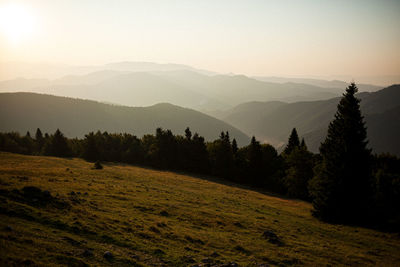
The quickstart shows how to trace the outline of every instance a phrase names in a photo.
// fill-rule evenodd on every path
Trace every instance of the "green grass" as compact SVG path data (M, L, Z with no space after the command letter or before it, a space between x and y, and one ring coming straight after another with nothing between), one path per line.
M215 180L119 164L103 164L104 170L94 170L92 164L79 159L63 159L50 157L26 156L0 152L0 265L15 266L31 263L46 266L66 265L73 266L95 265L134 266L190 266L207 257L218 263L235 262L242 266L254 266L261 263L273 265L370 265L391 266L400 265L400 239L398 234L385 233L363 228L322 223L310 215L311 205L302 201L285 199ZM42 204L24 199L19 192L24 186L35 186L50 192L54 199ZM272 230L281 240L280 244L272 243L262 236L265 230ZM115 256L110 261L103 257L104 251L109 251ZM216 251L219 256L214 258L209 255Z

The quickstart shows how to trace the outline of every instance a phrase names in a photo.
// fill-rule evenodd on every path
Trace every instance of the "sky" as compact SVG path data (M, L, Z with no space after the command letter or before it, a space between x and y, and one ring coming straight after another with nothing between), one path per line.
M400 1L396 0L313 0L259 0L145 0L40 0L18 1L0 0L0 62L14 61L60 63L79 65L91 65L122 61L143 61L184 64L221 73L235 73L248 75L322 77L364 77L366 81L374 77L396 75L400 78Z

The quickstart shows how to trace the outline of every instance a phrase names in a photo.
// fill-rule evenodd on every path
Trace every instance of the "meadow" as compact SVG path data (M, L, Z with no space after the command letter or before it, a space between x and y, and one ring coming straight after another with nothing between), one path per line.
M102 170L93 169L93 164L77 158L65 159L52 157L28 156L0 152L0 266L57 266L62 265L75 266L100 265L123 266L191 266L195 265L212 266L275 266L304 265L325 266L362 265L395 266L400 264L400 235L396 233L387 233L365 228L324 223L311 216L311 203L285 198L214 178L152 169L123 164L105 163Z

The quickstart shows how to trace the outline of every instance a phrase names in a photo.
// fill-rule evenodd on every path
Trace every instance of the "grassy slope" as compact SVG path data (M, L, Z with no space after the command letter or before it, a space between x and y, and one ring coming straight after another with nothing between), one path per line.
M63 159L48 157L25 156L7 153L0 153L0 247L0 265L20 265L22 261L28 259L39 265L49 266L63 264L80 266L84 263L91 265L111 264L118 266L133 264L184 266L191 265L190 257L197 263L215 251L220 255L216 259L223 263L233 261L245 266L257 263L313 265L395 265L400 263L400 240L398 235L379 232L367 229L322 223L310 216L310 204L300 201L284 199L208 180L170 172L152 170L130 166L109 164L102 170L93 170L91 164L79 159ZM51 206L43 207L33 206L10 198L4 190L20 189L28 185L33 185L49 191L60 200L70 204L71 208L61 209ZM262 237L264 230L272 230L282 239L283 245L279 246L271 243ZM115 257L111 262L103 258L104 251L111 251ZM86 250L93 251L92 256L81 255ZM81 192L75 196L70 195L70 191ZM167 216L160 215L164 211L168 212Z

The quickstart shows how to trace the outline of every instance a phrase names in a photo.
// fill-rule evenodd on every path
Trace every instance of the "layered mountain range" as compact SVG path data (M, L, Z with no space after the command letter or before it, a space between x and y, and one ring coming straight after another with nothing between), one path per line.
M74 67L58 66L33 66L29 68L15 67L14 73L22 75L26 74L25 78L18 78L0 81L0 92L34 92L85 99L131 106L147 106L165 102L210 113L229 109L244 102L253 101L283 101L287 102L308 101L327 99L340 95L344 89L346 84L337 82L332 86L319 86L314 84L289 81L278 82L264 81L242 75L225 75L197 69L188 66L175 64L161 64L142 62L121 62L99 66ZM363 86L367 91L380 89L379 86ZM55 77L54 73L69 73L71 74L49 79L48 77ZM37 75L27 75L33 71Z
M312 151L317 152L319 146L326 134L329 123L333 118L340 97L348 83L341 81L329 81L313 79L272 77L249 77L242 75L225 75L177 64L161 64L145 62L121 62L99 66L74 67L66 66L14 66L13 72L22 75L29 73L36 67L35 75L0 81L0 92L10 92L0 94L0 131L31 131L39 127L50 132L60 127L69 137L80 136L90 131L103 130L114 132L129 132L139 135L153 133L156 127L165 127L179 134L188 126L210 140L217 138L221 131L229 131L238 141L241 146L247 144L250 136L255 136L263 142L271 143L278 148L284 145L292 128L296 127ZM400 91L398 84L383 89L379 86L359 83L361 106L368 129L371 148L376 152L388 152L400 154L400 146L397 137L400 133L399 113Z
M232 138L236 138L239 145L246 145L251 140L243 132L222 121L192 109L184 108L167 103L162 103L147 107L130 107L100 103L95 101L69 98L33 93L0 93L0 132L16 131L24 135L28 131L34 133L38 127L44 132L52 133L58 128L69 137L82 137L89 132L98 130L113 133L130 133L140 137L146 134L153 134L158 127L171 130L176 134L184 134L185 127L190 127L193 133L197 132L208 140L213 140L218 138L221 131L228 131Z
M336 97L328 100L312 101L306 101L291 103L280 102L276 101L268 102L250 102L244 103L226 111L218 117L244 131L249 135L254 135L261 140L280 147L286 142L292 128L296 127L300 135L304 137L307 144L310 150L317 152L320 144L324 139L326 135L329 123L333 119L340 98ZM390 152L400 155L400 140L396 137L400 135L400 85L394 85L372 93L362 92L356 96L361 99L361 110L364 115L371 147L376 152Z

